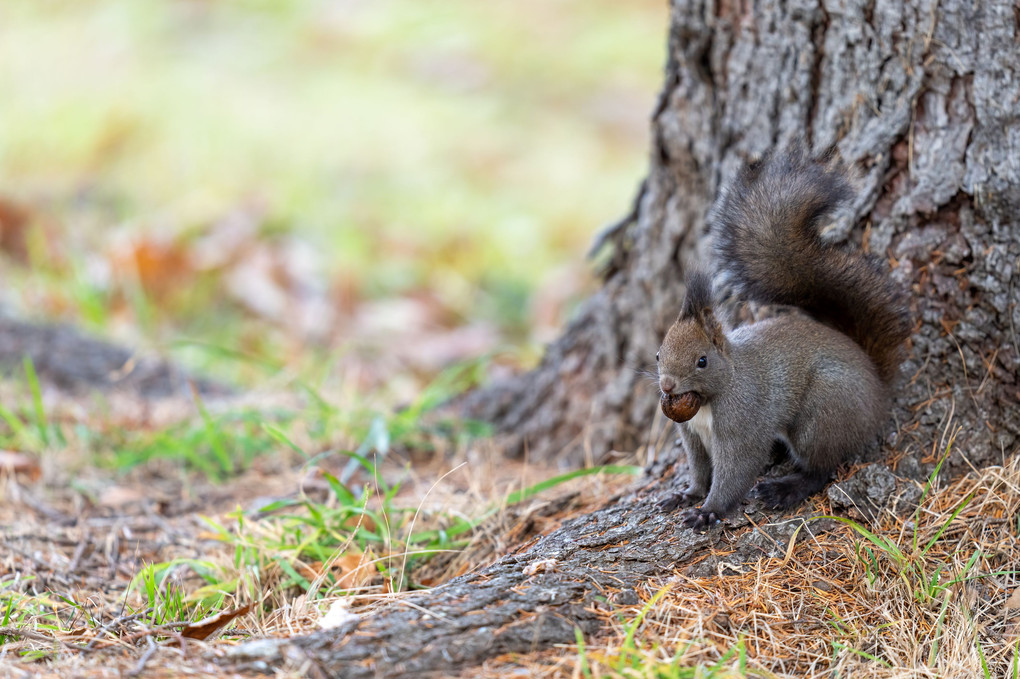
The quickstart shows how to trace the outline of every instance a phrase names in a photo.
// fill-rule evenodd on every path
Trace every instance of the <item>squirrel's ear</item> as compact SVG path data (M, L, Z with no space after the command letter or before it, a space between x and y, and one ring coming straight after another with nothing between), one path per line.
M703 310L710 309L712 301L711 292L711 280L705 271L698 269L692 269L688 274L685 281L686 285L686 293L678 320L693 318L700 320Z
M710 307L704 307L701 312L699 320L711 343L718 349L723 350L725 347L725 335L722 327Z

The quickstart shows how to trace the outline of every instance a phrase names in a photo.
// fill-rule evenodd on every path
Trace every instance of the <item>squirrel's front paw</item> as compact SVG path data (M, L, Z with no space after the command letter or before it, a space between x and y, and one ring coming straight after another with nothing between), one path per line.
M669 495L665 498L657 503L657 508L664 512L671 512L680 507L688 506L692 504L698 499L703 496L696 495L686 492L677 492Z
M681 523L686 527L698 530L711 527L721 521L720 517L714 512L706 511L702 507L689 508L682 514Z

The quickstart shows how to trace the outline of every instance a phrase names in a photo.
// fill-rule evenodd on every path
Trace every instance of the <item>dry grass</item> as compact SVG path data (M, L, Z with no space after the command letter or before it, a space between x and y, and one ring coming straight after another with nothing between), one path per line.
M822 531L820 523L803 525L799 538L782 559L765 559L739 573L699 579L680 574L649 585L642 595L649 602L659 590L665 593L648 609L639 627L634 625L646 603L607 617L610 634L586 645L585 654L589 676L680 677L692 676L873 677L1017 677L1020 603L1020 457L1004 466L983 469L929 495L914 517L885 516L879 524L867 527L875 538L889 540L884 550L849 524ZM547 653L535 663L548 663L544 669L533 673L576 677L585 673L582 661L553 662ZM727 651L746 651L743 663L738 652L720 664ZM627 632L636 627L633 645L627 645Z

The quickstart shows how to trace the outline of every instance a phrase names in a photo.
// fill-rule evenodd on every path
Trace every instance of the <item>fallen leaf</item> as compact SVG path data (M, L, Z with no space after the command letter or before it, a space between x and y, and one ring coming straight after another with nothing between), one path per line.
M188 638L203 640L207 638L231 621L237 617L248 613L251 608L250 603L242 607L229 611L225 611L187 625L181 631L182 636Z
M29 264L29 259L27 231L31 222L31 215L27 208L4 198L0 198L0 250L11 256L22 264Z
M121 486L111 486L106 488L101 492L98 500L100 505L113 508L122 508L131 504L141 502L150 496L144 489Z
M1012 593L1005 603L1005 609L1020 609L1020 587L1017 587Z
M335 584L338 589L355 589L368 583L378 573L373 566L374 556L370 550L364 553L353 551L349 551L329 563L329 569L335 573L336 580ZM324 562L316 562L308 565L317 574L321 574L325 566Z
M41 475L41 470L36 459L22 453L12 451L0 450L0 472L6 473L23 474L27 476L31 481L35 481L39 479Z
M181 289L182 285L193 277L195 268L191 260L191 254L183 242L169 237L152 235L116 245L110 257L113 270L122 280L136 280L148 294L158 300L164 300Z

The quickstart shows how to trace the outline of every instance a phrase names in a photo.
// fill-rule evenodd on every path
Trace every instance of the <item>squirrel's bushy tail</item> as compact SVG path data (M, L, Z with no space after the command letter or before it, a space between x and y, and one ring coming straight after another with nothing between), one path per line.
M892 383L902 358L902 347L911 330L905 294L893 283L877 258L858 251L849 251L822 242L817 232L824 218L854 195L844 171L829 160L813 161L797 151L773 154L741 171L720 201L713 216L712 232L721 267L730 274L738 291L752 301L796 306L852 338L871 358L883 383Z

